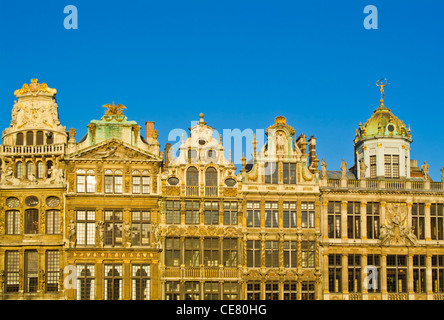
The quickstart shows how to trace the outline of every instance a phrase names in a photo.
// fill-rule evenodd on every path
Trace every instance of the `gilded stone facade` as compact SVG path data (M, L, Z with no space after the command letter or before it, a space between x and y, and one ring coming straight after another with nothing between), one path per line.
M444 220L443 183L431 181L427 162L420 167L410 157L411 132L384 104L383 99L367 123L359 125L355 139L355 163L351 166L342 161L340 171L327 170L327 162L317 159L316 138L298 134L281 115L266 130L266 142L258 151L256 135L252 141L254 149L251 159L242 158L242 166L237 168L226 154L220 137L214 137L215 130L204 121L204 114L190 129L190 137L183 137L176 151L168 144L162 153L153 122L146 122L146 135L142 137L141 126L125 117L123 104L108 103L100 120L89 121L87 135L77 141L75 129L66 130L59 121L55 90L34 79L16 92L10 127L3 131L1 148L0 207L0 294L3 299L136 299L169 300L175 299L306 300L340 299L355 300L440 300L444 299Z

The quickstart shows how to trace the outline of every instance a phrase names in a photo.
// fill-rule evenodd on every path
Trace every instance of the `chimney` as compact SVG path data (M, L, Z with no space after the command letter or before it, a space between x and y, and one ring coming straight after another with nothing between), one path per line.
M150 140L153 138L154 128L154 121L148 121L144 124L146 124L146 136L147 142L149 138Z
M313 162L316 162L313 164L317 166L317 162L319 162L315 160L317 160L316 151L316 138L313 136L312 135L308 141L309 143L309 167L311 167Z

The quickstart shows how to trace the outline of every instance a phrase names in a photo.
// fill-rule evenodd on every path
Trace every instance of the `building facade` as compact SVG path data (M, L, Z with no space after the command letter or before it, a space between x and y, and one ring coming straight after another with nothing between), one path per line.
M340 170L327 170L327 163L317 157L316 138L298 134L281 115L266 130L266 143L258 150L255 135L251 159L242 158L242 166L237 168L223 146L222 137L215 137L215 130L204 121L204 114L190 129L190 137L182 138L176 151L168 143L162 153L153 122L147 121L145 137L136 122L126 119L123 105L107 104L104 116L87 124L87 134L76 142L76 129L66 130L59 121L55 90L35 79L14 92L18 100L14 102L11 124L2 133L0 194L0 294L2 299L136 300L404 300L444 300L444 241L443 182L433 182L428 173L429 167L425 161L421 168L410 157L412 136L409 128L386 107L381 95L380 105L364 124L360 124L355 137L355 163L349 166L343 159Z

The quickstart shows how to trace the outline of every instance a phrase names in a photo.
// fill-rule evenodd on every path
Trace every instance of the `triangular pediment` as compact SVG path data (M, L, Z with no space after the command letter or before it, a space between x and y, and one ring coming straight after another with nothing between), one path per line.
M127 144L119 140L115 139L111 139L98 144L78 151L72 154L67 157L69 159L96 160L107 160L105 161L115 160L138 161L162 161L161 157L140 149Z

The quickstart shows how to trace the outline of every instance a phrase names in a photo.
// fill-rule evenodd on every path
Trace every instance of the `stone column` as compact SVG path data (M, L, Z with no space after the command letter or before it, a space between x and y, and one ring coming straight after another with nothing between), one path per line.
M296 228L299 229L302 227L301 214L301 201L297 201L296 204L297 211L296 214Z
M366 271L366 268L368 264L367 258L367 254L362 254L361 257L361 284L362 296L362 300L368 300L368 291L367 287L368 283L365 281L368 274Z
M320 215L322 228L321 229L321 234L323 234L323 238L324 240L328 240L328 201L322 201L322 203Z
M122 280L123 289L122 292L122 300L131 300L132 298L132 294L131 289L132 285L131 280L131 261L129 260L123 260L122 271L123 269Z
M380 271L381 281L381 288L382 298L383 300L387 300L388 299L387 284L387 269L386 271L387 265L387 255L388 254L385 253L381 254L381 267Z
M97 260L96 267L95 265L96 270L95 285L95 300L103 300L104 298L103 292L104 288L104 276L103 271L104 267L103 260Z
M367 202L361 202L361 239L363 240L367 240Z
M341 206L341 238L342 240L346 240L348 239L347 230L347 201L342 201Z
M408 258L407 265L407 287L408 299L410 300L414 300L415 294L414 290L413 269L413 254L411 253L409 253L407 257Z
M433 290L432 267L432 256L431 254L427 254L426 259L426 282L427 296L427 300L433 300Z
M344 254L342 254L342 287L343 299L345 300L349 300L348 275L348 255Z
M323 254L323 261L322 265L323 275L323 297L321 297L325 300L329 300L329 289L328 266L328 254Z
M431 211L431 203L426 203L425 206L425 240L427 241L431 241L431 227L430 223Z

